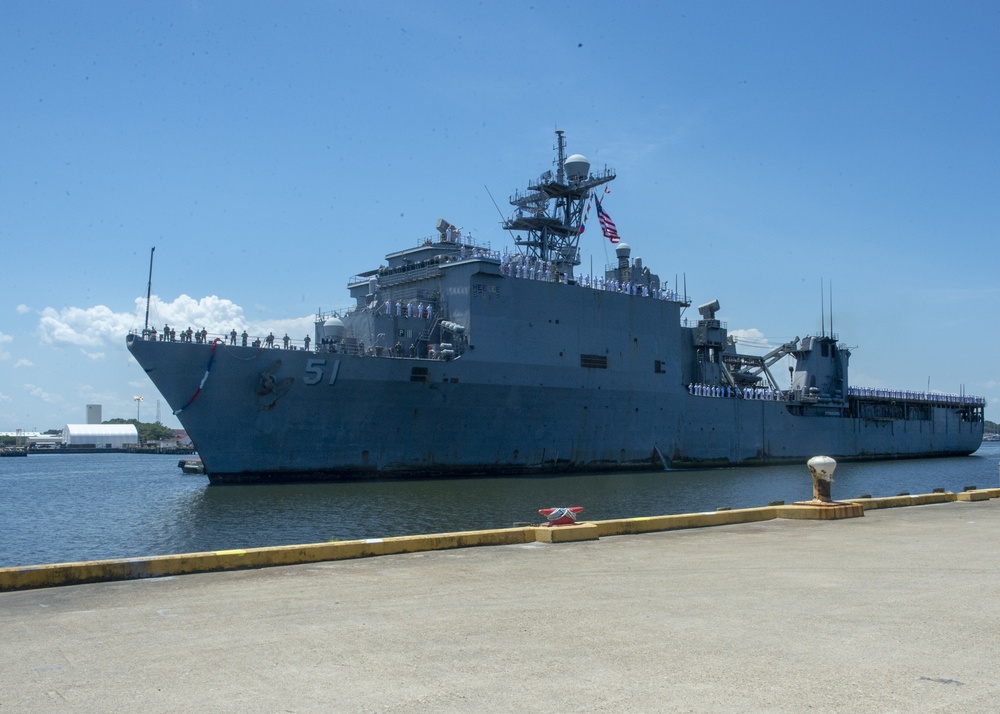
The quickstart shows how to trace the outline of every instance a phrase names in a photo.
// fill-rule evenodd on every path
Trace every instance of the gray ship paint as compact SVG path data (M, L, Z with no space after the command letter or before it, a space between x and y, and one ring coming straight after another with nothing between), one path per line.
M970 454L982 443L985 401L977 397L850 388L849 350L831 333L798 338L763 356L741 354L717 315L717 300L699 306L699 320L682 319L688 296L664 283L619 241L615 263L600 275L578 275L580 227L601 196L597 189L616 177L608 168L594 174L584 156L565 157L565 139L559 131L556 167L510 198L516 212L504 224L514 237L514 247L501 252L477 243L448 221L438 220L438 235L386 256L386 265L353 277L347 286L355 304L344 314L319 314L313 351L157 339L148 331L127 336L127 347L163 395L191 437L213 481L270 481L392 476L425 477L775 463L824 454L841 460ZM787 354L793 361L790 387L782 390L768 368Z

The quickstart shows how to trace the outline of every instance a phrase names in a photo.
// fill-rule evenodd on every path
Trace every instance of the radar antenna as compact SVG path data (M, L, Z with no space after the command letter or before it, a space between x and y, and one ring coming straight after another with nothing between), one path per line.
M607 168L596 174L590 172L590 163L581 155L566 156L564 132L557 129L557 145L556 172L547 171L529 185L526 192L514 192L509 203L517 209L514 215L504 222L504 230L526 232L526 237L517 236L514 243L531 258L552 263L556 271L572 275L574 267L580 264L579 245L584 212L591 190L615 179L614 171Z

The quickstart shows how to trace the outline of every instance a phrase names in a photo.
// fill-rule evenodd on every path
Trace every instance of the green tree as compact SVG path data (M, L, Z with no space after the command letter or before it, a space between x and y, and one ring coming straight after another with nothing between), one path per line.
M145 423L139 422L135 419L126 419L116 418L107 420L106 419L105 424L131 424L136 426L140 443L144 443L165 440L171 440L174 436L174 431L159 422L151 423Z

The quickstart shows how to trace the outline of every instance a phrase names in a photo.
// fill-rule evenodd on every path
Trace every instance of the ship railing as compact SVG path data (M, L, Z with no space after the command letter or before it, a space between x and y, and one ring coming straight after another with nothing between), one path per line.
M431 305L437 310L437 291L419 287L411 286L404 288L395 288L384 291L375 307L375 313L379 315L387 314L391 316L395 314L395 304L400 302L400 317L407 317L407 305L412 305L411 310L416 308L419 302L426 306ZM389 311L386 310L386 302L389 302Z
M192 330L191 339L188 338L186 329L182 331L171 327L171 334L165 336L163 332L151 328L147 330L130 330L130 334L137 336L144 340L159 342L171 342L196 345L213 345L217 340L220 345L227 347L249 347L266 349L311 350L317 348L312 337L308 335L308 344L305 339L293 339L290 336L286 344L284 337L274 336L272 332L267 335L250 335L248 332L245 342L240 331L234 338L231 331L227 333L205 333L203 337L201 332L196 333ZM269 343L269 336L273 337Z
M360 284L370 283L372 277L377 277L377 285L379 289L396 284L422 280L432 277L437 277L441 275L440 264L431 262L426 263L421 262L384 270L375 275L367 274L354 275L348 279L348 288L354 287Z
M693 396L716 398L741 399L756 401L785 401L785 395L782 391L768 388L752 387L737 387L725 385L697 383L692 383L687 385L688 392Z
M987 400L983 397L971 395L950 393L904 390L894 390L851 386L848 391L849 396L856 397L860 399L888 401L908 401L951 406L985 406Z
M662 288L651 288L648 284L638 283L616 283L612 281L601 282L601 279L588 274L574 278L575 284L580 287L641 297L659 299L687 304L686 299L673 290ZM533 264L531 262L519 263L501 260L501 272L504 276L519 279L562 283L566 283L566 273L551 270L547 266L541 266L540 262Z
M463 235L461 232L457 232L457 236L453 234L451 242L440 234L435 234L419 238L414 245L421 247L433 244L457 245L461 246L463 245L468 249L482 249L487 251L491 251L491 245L489 241L480 241L476 239L469 233Z
M372 277L378 277L380 284L389 276L408 273L425 268L438 268L441 262L452 262L456 260L471 258L490 259L499 262L501 253L492 249L490 241L479 241L473 238L470 234L464 235L460 234L449 241L440 235L420 237L416 242L417 247L437 245L455 246L466 249L466 254L455 256L450 250L435 256L440 262L433 262L429 260L408 263L390 268L385 267L352 276L348 280L348 286L352 287L360 283L369 282Z

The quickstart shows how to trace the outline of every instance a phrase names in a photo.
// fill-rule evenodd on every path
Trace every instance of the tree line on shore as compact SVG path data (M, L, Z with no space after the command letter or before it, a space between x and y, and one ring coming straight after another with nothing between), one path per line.
M140 422L136 419L129 419L116 418L103 421L102 424L130 424L135 425L138 433L139 443L145 443L174 440L175 435L174 430L158 422ZM18 436L8 435L0 435L0 445L17 445ZM41 433L50 436L60 436L61 430L57 429L51 429Z

